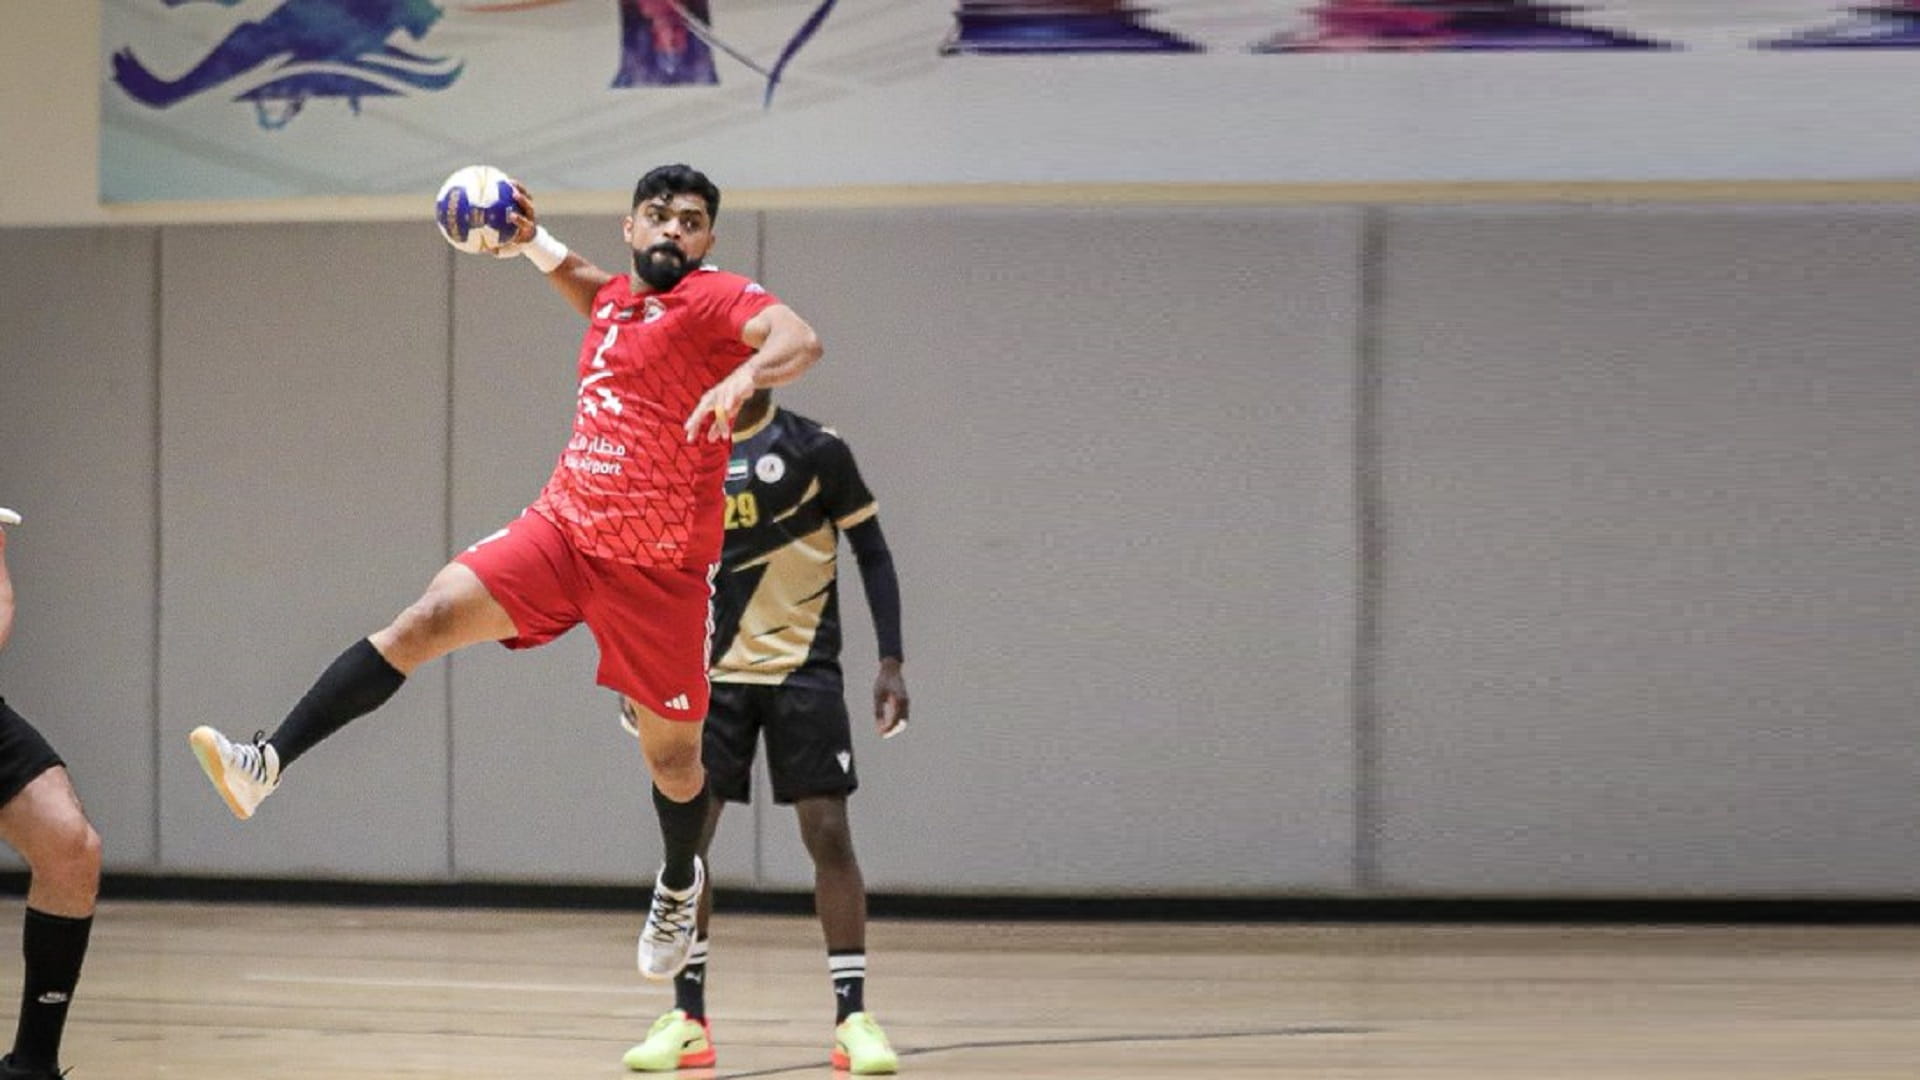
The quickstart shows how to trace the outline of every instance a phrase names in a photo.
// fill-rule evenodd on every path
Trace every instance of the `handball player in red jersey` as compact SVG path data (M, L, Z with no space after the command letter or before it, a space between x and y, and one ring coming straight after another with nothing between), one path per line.
M639 731L666 853L637 951L640 970L651 979L669 979L685 965L705 873L697 854L707 803L700 744L707 706L711 584L722 549L725 477L733 418L754 390L791 383L820 357L821 348L811 326L754 281L702 265L712 246L721 193L703 174L685 165L667 165L641 177L622 231L632 253L632 273L615 276L590 264L537 225L531 199L520 191L515 216L517 247L589 323L579 354L576 415L571 437L543 491L520 517L457 556L392 623L342 652L272 734L239 743L208 726L195 729L189 741L210 779L238 818L248 819L294 760L342 726L382 705L418 666L476 642L499 641L511 649L539 646L585 622L600 648L598 682L622 695L624 713Z

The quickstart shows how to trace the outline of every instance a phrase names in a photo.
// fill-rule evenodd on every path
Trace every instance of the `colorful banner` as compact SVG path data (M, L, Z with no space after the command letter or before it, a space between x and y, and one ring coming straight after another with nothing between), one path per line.
M1908 100L1920 80L1920 0L1840 7L1823 0L1626 0L1580 5L1517 0L1163 0L698 0L103 0L101 173L104 202L429 192L458 165L495 163L540 190L619 190L652 163L685 159L730 188L774 189L1016 183L1257 183L1904 180L1920 177L1920 121Z

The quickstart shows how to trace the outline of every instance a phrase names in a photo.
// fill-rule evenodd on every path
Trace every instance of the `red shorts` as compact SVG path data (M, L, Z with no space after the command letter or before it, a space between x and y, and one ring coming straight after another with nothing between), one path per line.
M590 557L579 553L552 522L530 510L500 531L474 544L454 560L471 569L512 619L519 636L501 642L508 648L523 649L546 644L584 621L600 649L597 683L627 696L654 713L671 720L701 721L710 701L707 674L711 632L712 573L672 567L649 567Z

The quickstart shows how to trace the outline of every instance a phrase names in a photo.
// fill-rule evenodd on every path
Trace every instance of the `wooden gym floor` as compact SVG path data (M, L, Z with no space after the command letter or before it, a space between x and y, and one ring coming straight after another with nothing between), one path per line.
M924 1080L1170 1080L1907 1080L1920 1075L1920 927L1230 925L896 922L871 927L868 1001L902 1054L902 1074ZM396 1078L616 1080L622 1053L672 1001L668 987L644 983L632 969L636 914L475 909L322 907L119 901L103 904L65 1043L73 1080L392 1080ZM832 1005L817 925L808 918L722 914L716 920L709 998L720 1062L682 1078L827 1077ZM19 983L17 948L0 968L0 993Z

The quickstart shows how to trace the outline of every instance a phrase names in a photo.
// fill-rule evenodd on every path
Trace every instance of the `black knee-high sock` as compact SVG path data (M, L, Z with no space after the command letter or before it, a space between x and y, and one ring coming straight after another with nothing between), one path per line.
M687 803L675 802L664 795L656 785L652 790L652 796L659 822L664 848L664 865L659 878L666 888L677 891L692 886L694 879L694 862L708 810L707 790L704 783L699 793Z
M687 964L675 978L675 1007L685 1012L690 1019L699 1020L705 1018L705 997L706 971L710 947L708 937L702 936L697 938L689 954Z
M270 738L283 769L294 760L351 721L383 705L400 687L407 677L392 666L366 638L347 648L320 676Z
M75 989L88 945L92 917L74 918L51 915L28 907L25 916L23 938L24 972L22 1002L12 1054L14 1063L32 1068L54 1068L58 1063L59 1051L71 997Z

